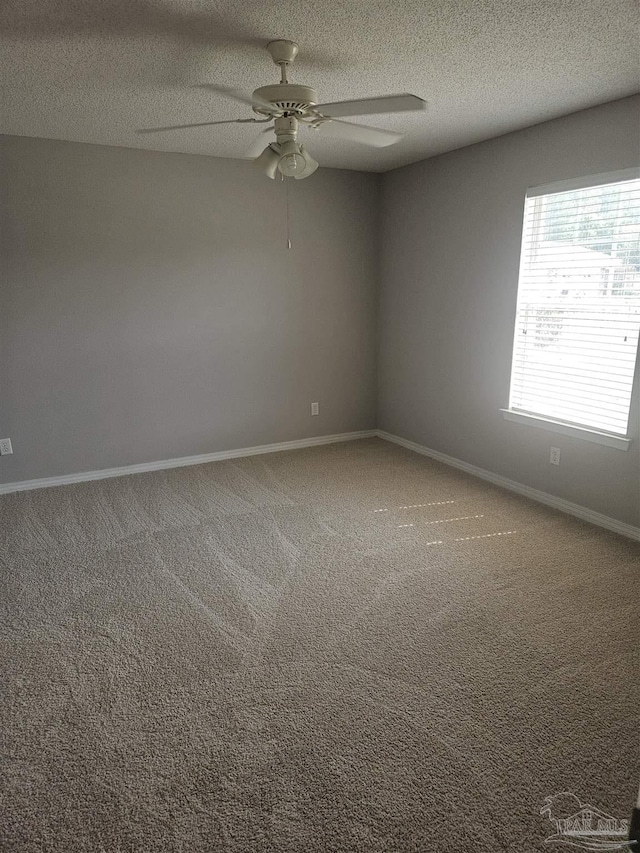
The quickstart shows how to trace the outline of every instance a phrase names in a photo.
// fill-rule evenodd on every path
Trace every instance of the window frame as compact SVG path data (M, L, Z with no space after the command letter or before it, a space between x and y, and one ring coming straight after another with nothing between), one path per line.
M512 355L509 372L509 403L510 401L513 366L516 352L517 332L517 302L526 254L523 249L526 204L529 199L545 195L564 192L631 180L640 179L640 166L627 169L573 178L527 188L523 203L521 219L522 225L520 244L520 254L516 287L516 302L514 315ZM611 433L584 425L571 423L544 415L508 407L500 407L504 420L570 436L595 443L626 451L633 440L629 433L632 427L632 411L630 410L626 436ZM634 391L637 391L638 369L640 345L636 354L636 363L631 393L630 408L634 398Z

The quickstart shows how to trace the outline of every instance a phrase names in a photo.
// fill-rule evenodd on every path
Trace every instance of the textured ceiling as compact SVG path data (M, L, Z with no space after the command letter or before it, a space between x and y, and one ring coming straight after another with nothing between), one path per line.
M304 141L323 166L382 171L638 91L638 4L633 0L361 0L243 0L0 0L0 70L3 102L0 129L2 133L230 157L240 157L257 132L251 125L233 125L146 136L136 135L135 128L251 116L250 109L195 86L206 81L250 92L258 86L278 82L278 71L262 46L275 37L296 40L301 52L289 78L315 88L322 102L409 91L428 100L427 112L361 118L360 122L406 132L406 138L394 147L374 149L304 130Z

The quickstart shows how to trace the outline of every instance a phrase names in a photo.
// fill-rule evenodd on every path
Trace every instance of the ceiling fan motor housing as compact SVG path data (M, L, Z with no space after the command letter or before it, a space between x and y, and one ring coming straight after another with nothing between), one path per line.
M285 83L259 87L253 93L256 98L272 102L276 108L285 112L290 112L294 114L303 115L313 106L318 103L316 92L311 87ZM268 111L257 106L252 107L256 113L263 115L269 115Z

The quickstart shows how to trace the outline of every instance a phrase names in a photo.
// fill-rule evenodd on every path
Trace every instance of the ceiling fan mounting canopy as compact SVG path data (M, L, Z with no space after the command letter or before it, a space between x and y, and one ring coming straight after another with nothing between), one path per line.
M294 61L299 51L299 44L289 40L279 39L271 41L267 44L266 49L270 54L275 64L285 63L289 64Z

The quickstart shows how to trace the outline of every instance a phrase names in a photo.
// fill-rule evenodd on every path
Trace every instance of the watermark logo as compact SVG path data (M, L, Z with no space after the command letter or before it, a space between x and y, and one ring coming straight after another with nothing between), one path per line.
M563 792L546 798L545 803L539 813L547 817L555 827L556 831L544 840L548 843L556 843L591 851L632 851L637 849L636 841L628 841L629 829L629 820L618 819L596 807L581 802L577 796L570 792Z

